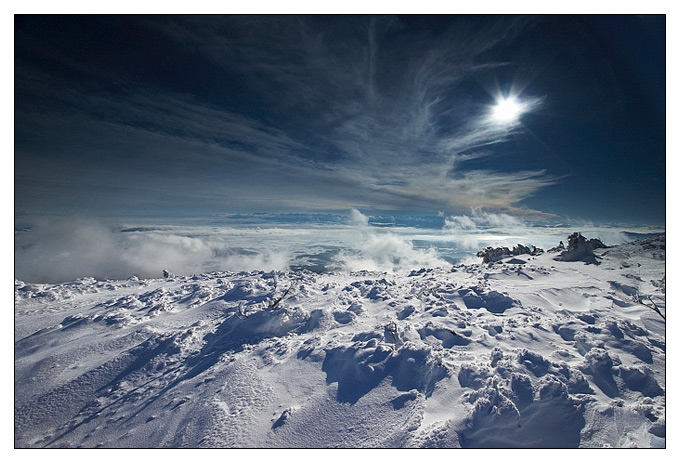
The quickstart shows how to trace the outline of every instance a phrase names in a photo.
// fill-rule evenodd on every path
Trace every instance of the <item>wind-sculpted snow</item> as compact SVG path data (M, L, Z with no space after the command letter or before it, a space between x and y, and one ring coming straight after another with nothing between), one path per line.
M327 351L322 367L327 375L327 383L338 382L338 400L342 402L356 403L361 397L374 388L386 377L391 377L392 385L400 391L416 390L426 395L431 395L437 382L448 374L437 355L433 356L430 348L417 347L409 344L396 349L379 341L374 337L365 342L360 341L349 347L336 347Z
M555 253L502 258L495 262L393 273L226 272L152 279L97 281L88 277L58 285L15 283L15 447L659 447L665 447L665 241L662 237L593 251L599 265L555 260Z

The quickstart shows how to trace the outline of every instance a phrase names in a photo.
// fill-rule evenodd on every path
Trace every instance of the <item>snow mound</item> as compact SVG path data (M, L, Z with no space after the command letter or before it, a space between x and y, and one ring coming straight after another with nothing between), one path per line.
M431 395L437 382L447 376L447 371L440 361L431 355L431 349L408 344L397 349L377 342L377 338L372 338L365 342L361 341L349 347L340 346L327 350L322 368L327 375L327 383L338 382L337 397L340 402L356 403L361 397L381 383L384 378L390 377L392 386L399 391L417 390L427 396Z
M552 253L540 253L525 261L513 256L500 262L387 274L367 271L320 274L305 272L224 272L187 276L164 275L163 279L102 281L86 278L58 285L15 283L15 447L317 447L665 447L665 236L604 249L577 237L568 252L580 251L596 259L599 265L586 265L589 259L554 260Z

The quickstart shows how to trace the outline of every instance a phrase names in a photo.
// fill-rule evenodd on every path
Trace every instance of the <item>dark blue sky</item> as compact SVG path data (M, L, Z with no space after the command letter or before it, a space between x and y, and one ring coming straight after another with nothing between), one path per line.
M15 16L15 216L54 214L90 214L119 217L190 217L215 213L309 211L360 209L455 214L478 208L539 219L569 219L665 225L666 167L666 32L664 16L127 16L19 16ZM515 95L525 111L517 119L501 123L490 117L498 97Z

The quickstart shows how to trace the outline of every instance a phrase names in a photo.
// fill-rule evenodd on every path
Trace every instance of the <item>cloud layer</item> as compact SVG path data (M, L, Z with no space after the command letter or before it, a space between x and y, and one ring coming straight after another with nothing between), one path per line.
M18 229L15 233L15 278L23 281L57 283L83 277L123 279L134 275L141 278L161 278L164 268L178 276L217 271L287 270L301 267L333 271L349 271L372 270L382 272L400 272L423 268L447 267L465 257L476 263L475 253L487 246L535 245L546 249L556 245L574 231L580 231L589 238L598 238L608 245L617 244L628 240L622 228L596 226L584 223L578 225L542 227L523 222L509 215L473 210L470 214L446 217L442 229L407 226L375 226L370 224L375 220L355 209L342 216L334 217L322 223L310 216L264 221L256 216L247 216L222 225L163 225L136 227L112 225L97 219L80 217L34 220L29 229ZM629 230L642 232L650 230Z
M340 252L333 267L345 271L357 271L364 270L386 272L405 271L423 268L446 267L450 265L446 260L442 259L434 248L416 249L411 239L380 229L369 226L369 217L353 208L350 212L349 222L356 230L352 240L345 249Z
M200 271L202 266L212 258L211 249L200 239L175 235L160 235L152 233L138 234L121 233L98 221L80 218L79 219L45 220L38 223L28 232L19 232L15 237L15 278L36 282L52 282L69 281L77 277L114 278L124 278L134 275L141 277L162 277L162 269L171 269L175 272L189 274Z
M305 261L296 260L302 256L320 255L322 267L340 271L372 270L389 272L450 265L432 249L417 249L410 238L369 226L368 217L357 210L352 210L346 220L346 224L315 226L311 224L257 226L225 227L199 226L180 227L174 226L124 228L108 224L92 218L37 219L30 229L15 232L15 279L32 282L61 282L83 277L123 279L134 275L141 278L160 278L165 269L179 276L214 271L286 270Z

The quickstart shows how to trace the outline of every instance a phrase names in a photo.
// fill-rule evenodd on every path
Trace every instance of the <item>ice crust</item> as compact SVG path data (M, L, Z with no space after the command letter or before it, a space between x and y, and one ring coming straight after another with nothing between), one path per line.
M225 272L164 278L99 281L85 277L65 284L28 284L15 280L15 447L23 447L483 447L665 447L665 320L642 301L652 300L665 317L665 237L660 237L608 248L588 249L595 262L555 260L555 253L506 257L494 262L395 273Z

